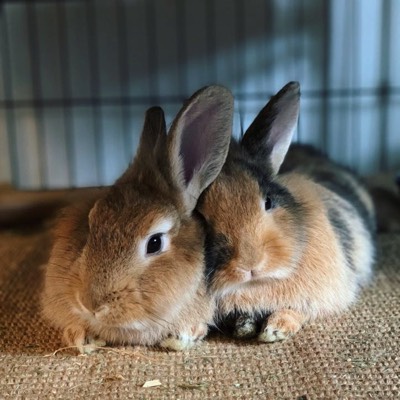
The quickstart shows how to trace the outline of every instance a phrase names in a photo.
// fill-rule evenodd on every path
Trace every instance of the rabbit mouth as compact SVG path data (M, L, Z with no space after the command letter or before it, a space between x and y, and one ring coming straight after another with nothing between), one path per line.
M263 272L254 269L246 270L248 269L237 268L237 274L239 283L242 283L257 280L263 277L264 276Z
M266 274L265 270L266 264L266 260L264 259L249 268L244 266L238 265L236 268L236 274L240 283L242 283L254 281L265 278L267 274Z

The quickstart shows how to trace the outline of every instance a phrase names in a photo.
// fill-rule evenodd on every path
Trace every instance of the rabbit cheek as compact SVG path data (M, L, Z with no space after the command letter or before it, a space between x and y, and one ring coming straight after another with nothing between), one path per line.
M277 276L270 277L282 278L291 274L294 270L303 251L306 234L303 230L301 219L296 215L292 209L288 209L280 206L271 214L269 219L264 219L261 228L260 236L263 238L263 249L268 258L268 272L273 273Z
M150 273L143 277L140 285L142 289L143 303L145 309L150 319L157 320L159 324L165 325L167 320L169 322L175 321L178 315L187 305L195 295L203 278L203 263L202 258L195 255L187 254L179 254L173 258L169 258L157 264L152 265L154 274ZM179 265L187 267L179 269Z
M260 272L264 273L266 277L279 279L284 278L290 273L292 261L294 257L294 253L292 248L290 245L290 240L288 237L284 237L282 233L279 229L265 229L262 236L262 242L260 247L262 252L265 256L264 258L265 262L263 268Z

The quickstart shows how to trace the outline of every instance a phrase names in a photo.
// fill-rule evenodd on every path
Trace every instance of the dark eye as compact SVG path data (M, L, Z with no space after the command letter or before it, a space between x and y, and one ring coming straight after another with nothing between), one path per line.
M265 210L267 211L273 208L274 205L272 199L268 196L267 195L265 202Z
M159 233L155 234L150 237L147 243L146 253L149 254L155 254L159 253L162 249L163 245L163 234Z

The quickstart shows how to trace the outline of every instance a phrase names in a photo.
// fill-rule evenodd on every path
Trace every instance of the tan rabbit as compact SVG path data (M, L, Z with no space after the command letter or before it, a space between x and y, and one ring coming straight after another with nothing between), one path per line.
M300 94L299 83L291 82L272 98L248 129L239 143L232 141L226 164L219 176L202 195L198 208L209 225L208 242L213 245L207 254L209 283L217 298L219 320L234 318L234 334L239 337L257 336L260 341L271 342L284 339L294 334L308 321L342 311L355 301L360 288L370 278L374 257L374 209L368 193L352 173L330 161L308 147L295 147L290 153L284 169L291 171L277 175L287 152L298 120Z
M226 158L232 129L233 97L227 89L217 86L210 86L195 93L178 114L167 137L163 111L155 107L147 112L139 149L133 163L114 185L101 191L90 200L65 210L57 226L54 245L46 271L44 292L42 299L44 314L52 324L62 330L65 344L76 347L82 352L90 352L97 340L113 343L152 345L156 344L176 350L188 348L207 334L207 323L211 322L214 309L213 301L206 291L204 276L204 221L193 212L199 195L216 178Z

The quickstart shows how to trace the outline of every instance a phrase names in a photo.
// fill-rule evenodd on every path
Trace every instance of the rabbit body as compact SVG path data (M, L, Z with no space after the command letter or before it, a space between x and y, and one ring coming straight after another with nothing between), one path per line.
M307 147L297 146L290 150L279 175L278 171L287 152L298 117L299 91L298 83L290 83L271 99L247 131L240 143L232 142L227 161L220 175L202 196L198 207L209 225L209 241L215 245L208 257L208 274L211 287L217 298L218 316L222 319L235 316L234 334L239 337L249 337L257 334L260 341L270 342L285 339L298 331L305 322L345 310L355 301L360 287L367 283L371 275L374 253L374 209L368 192L352 173Z
M196 216L194 208L200 194L218 174L225 160L230 141L233 100L230 93L222 87L207 87L192 96L177 116L167 137L163 111L158 108L150 109L147 114L139 148L133 163L113 186L102 190L91 198L64 211L55 232L55 241L47 268L42 299L44 314L52 324L62 330L65 344L75 346L82 352L90 352L100 342L152 345L158 344L176 350L188 348L207 334L207 324L212 323L214 303L206 288L204 276L204 221Z
M158 344L178 350L205 336L208 323L212 321L213 303L205 288L203 253L204 230L201 222L193 218L172 220L179 225L179 232L171 232L170 254L160 255L156 261L137 256L135 238L138 232L137 225L141 224L144 235L156 218L163 220L171 209L158 207L157 213L152 214L148 221L138 221L125 213L108 218L106 225L102 220L101 227L114 222L117 230L97 231L97 237L86 242L89 230L87 217L94 204L86 203L65 210L55 231L55 243L47 270L44 312L54 325L63 330L66 344L77 346L81 352L89 352L97 340L113 343L151 345ZM143 204L132 204L132 207L143 207ZM127 270L127 262L135 267ZM115 203L115 193L111 199Z

